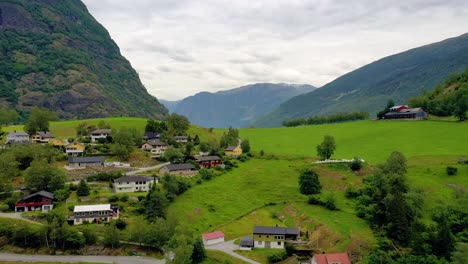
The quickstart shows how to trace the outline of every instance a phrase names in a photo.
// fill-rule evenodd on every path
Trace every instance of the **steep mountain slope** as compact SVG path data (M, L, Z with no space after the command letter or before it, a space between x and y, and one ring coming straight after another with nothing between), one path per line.
M182 100L175 101L171 101L160 99L159 98L160 103L164 105L169 111L171 113L173 113L177 106L181 101Z
M308 85L258 83L226 91L216 92L217 93L202 92L186 98L179 102L173 112L187 116L192 123L206 127L242 127L247 126L258 117L269 112L283 102L296 95L308 92L316 88L312 86Z
M352 111L366 111L373 115L380 109L385 106L387 100L392 99L398 104L405 104L410 97L419 95L426 91L433 89L436 84L444 82L451 73L463 71L468 65L468 33L464 35L417 48L381 59L340 77L332 82L315 91L292 98L270 113L258 119L253 125L261 127L270 126L280 126L282 121L300 117Z
M57 112L61 118L83 118L113 116L139 116L161 118L167 115L167 109L146 91L137 74L128 61L121 55L118 47L110 37L107 31L89 13L85 5L79 0L62 1L58 0L0 0L0 106L14 107L24 115L34 106L45 107Z

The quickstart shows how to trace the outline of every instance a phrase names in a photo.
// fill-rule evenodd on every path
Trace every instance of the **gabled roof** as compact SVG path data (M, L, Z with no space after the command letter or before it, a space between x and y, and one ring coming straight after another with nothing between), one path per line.
M198 161L217 161L222 159L218 156L195 156L195 159Z
M240 240L240 244L238 244L242 247L253 247L254 245L254 241L253 236L245 236L247 237L242 237Z
M127 177L122 177L115 180L113 181L116 182L134 182L149 181L153 181L153 177L143 176L125 176Z
M233 151L238 147L236 146L229 146L224 150L229 151Z
M110 211L111 209L111 205L109 204L98 204L96 205L86 205L76 206L74 207L74 211L75 213L80 212L86 212L105 211Z
M91 163L104 162L106 157L104 156L95 156L91 157L70 157L69 159L69 163Z
M159 140L150 140L146 142L148 144L152 146L167 146L167 144Z
M50 199L54 199L54 195L52 193L45 191L40 191L29 195L22 198L21 197L21 201L26 200L35 196L42 196Z
M224 237L224 233L220 231L213 231L215 232L207 233L203 234L202 236L204 240L211 240L215 239L222 238Z
M188 163L184 163L182 164L170 164L163 167L163 168L167 168L170 171L189 170L194 170L196 169L192 164Z
M346 264L351 264L351 262L347 253L334 253L330 254L318 254L314 255L315 260L317 263L318 264L329 264L333 263Z
M47 132L37 132L38 135L42 138L54 138L54 137L50 132L46 131Z
M112 129L98 129L91 132L92 136L94 134L110 134L112 133Z
M298 228L289 228L281 227L263 226L256 226L255 225L253 234L262 234L281 235L299 235L300 232Z
M160 137L161 133L162 132L147 132L144 134L144 138L147 139L155 139Z
M388 116L395 115L407 114L411 114L415 113L426 112L420 108L406 108L408 109L403 109L398 112L389 112L384 115Z
M13 132L9 132L8 135L9 136L28 136L29 138L29 134L25 133L27 132L21 131L11 131Z

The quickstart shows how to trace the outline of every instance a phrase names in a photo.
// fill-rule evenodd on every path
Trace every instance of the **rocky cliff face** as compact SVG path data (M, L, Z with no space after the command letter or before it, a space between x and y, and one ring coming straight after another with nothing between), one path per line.
M57 0L0 0L0 105L16 108L23 116L34 106L45 107L57 112L61 118L83 118L117 116L137 116L157 118L165 118L168 110L146 91L137 74L130 64L120 53L119 49L106 30L91 16L82 2L78 0L61 1Z

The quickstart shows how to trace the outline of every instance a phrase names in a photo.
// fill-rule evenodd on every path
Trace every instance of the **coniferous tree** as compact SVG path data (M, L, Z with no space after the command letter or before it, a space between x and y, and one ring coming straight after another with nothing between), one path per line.
M318 175L315 171L311 170L306 170L300 175L299 180L299 184L300 192L307 195L320 193L321 189L320 181L319 180Z
M195 239L193 246L192 259L192 263L201 263L206 258L206 254L204 245L202 240L199 236L197 239Z
M83 179L81 179L79 184L77 188L77 195L80 196L88 196L90 192L90 188L86 181Z

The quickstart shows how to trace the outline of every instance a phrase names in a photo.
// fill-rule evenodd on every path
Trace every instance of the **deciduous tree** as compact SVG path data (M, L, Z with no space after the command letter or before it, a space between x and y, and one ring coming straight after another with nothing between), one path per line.
M332 136L328 135L327 134L324 138L323 142L321 144L317 145L317 154L323 159L329 159L333 154L336 149L336 145L335 140Z

